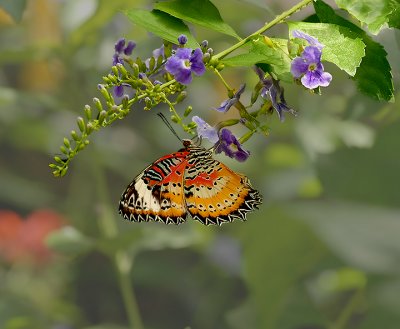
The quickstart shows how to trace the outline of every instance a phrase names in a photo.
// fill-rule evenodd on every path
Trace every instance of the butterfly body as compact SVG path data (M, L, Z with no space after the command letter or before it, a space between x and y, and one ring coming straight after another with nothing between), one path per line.
M205 225L214 224L220 225L238 219L245 220L248 212L258 208L261 203L261 195L251 186L247 177L232 170L212 157L213 152L202 147L194 145L190 140L184 140L182 149L177 152L167 155L157 160L145 169L135 178L122 195L119 207L120 214L125 218L132 221L161 221L167 224L179 224L185 221L189 212L193 219L198 220Z

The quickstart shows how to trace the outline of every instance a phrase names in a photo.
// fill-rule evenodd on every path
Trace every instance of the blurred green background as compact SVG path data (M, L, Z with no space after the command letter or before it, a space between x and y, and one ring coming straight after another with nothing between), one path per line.
M148 164L163 155L177 150L181 145L156 115L156 111L144 112L138 107L123 121L93 135L90 146L74 160L67 175L61 179L54 178L48 166L63 140L76 125L76 118L98 93L96 86L110 69L114 43L121 37L137 41L136 54L146 59L162 41L130 23L120 10L131 8L151 8L151 1L105 0L29 0L21 21L15 22L4 12L0 14L0 329L51 329L181 328L342 329L347 328L400 329L400 138L398 102L390 103L377 102L357 93L355 85L345 74L333 66L327 65L325 69L335 77L322 96L312 95L296 85L285 85L286 102L301 113L297 118L289 117L281 124L276 115L270 118L270 136L256 136L244 146L253 154L245 164L220 156L216 157L232 168L247 175L264 196L264 203L259 211L251 214L245 223L237 222L219 227L205 227L191 220L177 227L153 223L128 223L117 214L118 199L128 183ZM244 37L278 14L293 5L294 1L216 1L224 19ZM208 72L189 86L189 95L180 108L192 104L195 113L216 124L221 114L211 110L226 98L223 86ZM395 87L399 88L399 31L385 30L375 39L385 45L393 70ZM229 69L222 72L233 87L246 82L249 90L241 97L248 100L257 76L249 69ZM207 39L216 52L226 49L235 40L196 28L197 40ZM283 25L272 30L270 35L287 37L287 27ZM306 10L293 15L292 20L302 20L312 11ZM167 108L161 106L156 110L167 113Z

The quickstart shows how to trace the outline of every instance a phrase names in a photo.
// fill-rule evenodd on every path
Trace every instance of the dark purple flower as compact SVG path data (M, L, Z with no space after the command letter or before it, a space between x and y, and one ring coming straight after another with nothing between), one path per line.
M116 43L114 47L116 53L122 53L123 49L124 49L125 43L126 42L125 38L120 38Z
M219 139L217 130L213 127L211 126L201 118L197 116L193 116L191 120L197 124L197 133L199 137L208 139L211 143L217 143Z
M220 132L220 140L217 144L216 153L224 152L228 156L237 160L241 162L245 161L249 156L249 152L243 149L240 143L230 130L223 128Z
M125 47L123 51L125 55L129 56L131 55L133 51L136 46L136 43L132 41L129 41L127 46Z
M178 37L178 41L180 45L184 45L186 44L188 40L186 35L183 34Z
M168 58L167 62L165 67L168 72L172 74L177 81L185 85L189 84L192 80L192 72L198 75L204 74L205 70L205 66L202 59L203 55L201 50L202 49L198 48L193 51L189 48L178 48L175 54Z
M325 87L329 85L332 79L332 75L328 72L324 72L324 68L321 62L321 58L323 45L318 42L318 40L302 32L298 31L293 31L293 35L306 40L311 45L306 47L301 55L293 59L291 66L291 72L293 76L297 79L301 78L301 82L305 87L309 89L313 89L321 86Z
M132 54L132 52L136 46L136 43L132 41L129 41L127 45L125 47L126 42L125 38L120 38L116 43L114 47L115 51L115 52L113 56L113 65L119 64L117 63L123 64L123 54L127 55L128 56Z
M122 97L124 93L124 87L121 85L117 86L115 86L114 89L114 95L118 97Z
M242 84L237 92L230 98L229 98L221 103L220 106L220 107L214 109L220 112L227 112L235 103L239 101L240 97L243 92L245 88L245 84Z
M284 121L284 113L282 112L287 112L295 116L298 115L296 111L288 106L284 97L284 88L280 86L279 81L271 77L265 78L265 74L260 68L256 66L255 70L259 77L262 85L260 96L271 101L272 105L277 112L279 117L280 121Z

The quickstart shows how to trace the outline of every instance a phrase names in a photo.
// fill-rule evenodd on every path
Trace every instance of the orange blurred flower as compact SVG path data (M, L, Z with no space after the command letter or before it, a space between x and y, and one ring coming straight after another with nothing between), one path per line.
M55 230L59 229L65 222L62 216L51 210L39 210L32 213L24 220L15 212L6 210L0 210L0 257L11 263L20 262L33 262L39 264L43 264L51 259L52 253L47 247L44 242L48 234Z

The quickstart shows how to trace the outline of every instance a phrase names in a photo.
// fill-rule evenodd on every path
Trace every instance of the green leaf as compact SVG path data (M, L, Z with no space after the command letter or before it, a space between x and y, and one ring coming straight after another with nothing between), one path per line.
M26 0L0 0L0 8L3 8L15 21L19 22L21 19L26 6Z
M290 73L290 59L287 48L287 40L283 39L268 38L264 38L264 36L260 36L252 40L248 43L249 47L249 52L227 58L221 61L228 66L250 66L259 63L268 64L272 72L276 75L278 79L285 81L294 81Z
M360 204L338 201L313 201L311 202L305 202L293 203L285 208L302 219L314 229L319 238L323 239L327 244L336 254L350 265L359 268L376 273L400 273L400 264L397 257L400 253L400 240L398 237L400 230L400 210L396 209L389 209Z
M361 38L366 46L365 51L365 55L358 69L354 78L360 91L378 100L393 101L393 83L391 71L391 68L387 59L387 54L382 45L374 41L361 29L352 23L337 15L332 8L322 1L316 0L314 3L314 7L318 17L321 22L331 23L345 27L352 33L347 36L355 38Z
M347 11L353 16L361 22L367 25L370 32L377 35L382 28L387 27L387 23L389 22L389 16L396 11L396 3L392 0L335 0L338 7ZM397 6L398 9L398 3Z
M68 226L61 229L50 234L46 239L46 244L51 248L58 252L69 255L75 255L86 252L90 250L94 247L93 241L89 238L85 236L79 231L73 227Z
M400 29L400 4L398 1L394 0L390 0L390 2L389 4L391 8L391 12L388 16L388 23L389 27Z
M186 24L179 19L161 11L155 10L149 11L136 9L124 11L125 13L130 20L134 23L144 28L148 31L153 33L158 36L166 40L176 44L179 42L177 40L180 34L185 34L188 39L187 45L192 48L196 48L199 46L197 42L190 32Z
M176 0L172 1L159 2L154 5L154 8L160 10L185 21L219 32L232 36L238 39L241 39L231 26L224 22L218 10L213 3L207 0L191 0L190 3L186 0Z
M293 22L288 23L290 34L291 34L293 30L300 30L318 39L324 46L322 53L322 59L335 64L341 69L347 72L349 75L354 76L358 67L359 67L363 57L365 56L365 45L361 38L358 37L354 38L348 37L351 35L351 31L345 27L339 26L339 25L319 23Z

